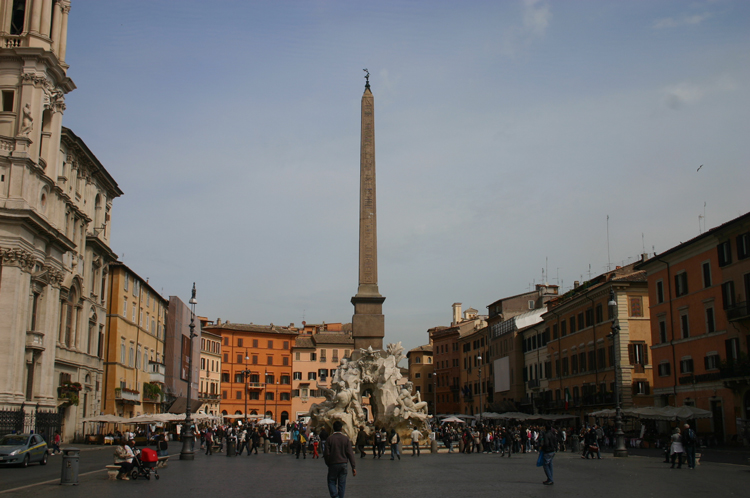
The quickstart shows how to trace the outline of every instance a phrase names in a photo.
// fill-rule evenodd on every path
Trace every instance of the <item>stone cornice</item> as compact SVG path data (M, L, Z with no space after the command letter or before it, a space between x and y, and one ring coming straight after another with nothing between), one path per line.
M33 60L44 63L51 74L57 82L57 86L66 94L76 89L76 85L66 74L62 64L57 58L53 52L41 48L21 47L7 48L0 49L0 60L9 60L21 62L28 60Z
M74 242L68 238L56 228L50 224L31 209L0 209L0 220L11 223L15 222L29 225L33 229L41 234L46 234L50 242L59 246L63 252L76 250L76 246Z

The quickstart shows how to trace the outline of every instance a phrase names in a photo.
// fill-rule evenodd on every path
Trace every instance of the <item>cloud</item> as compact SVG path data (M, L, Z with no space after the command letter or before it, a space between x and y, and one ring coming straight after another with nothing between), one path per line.
M655 29L668 28L674 28L684 26L698 25L713 15L710 13L702 13L704 14L688 15L684 15L678 18L666 18L656 21L653 26Z
M528 45L533 41L543 37L550 23L552 16L549 4L543 0L522 0L522 16L521 23L511 26L504 31L503 39L500 47L501 53L507 56L515 56L519 48Z
M524 8L523 23L526 31L537 36L543 36L550 22L552 15L550 11L549 5L541 0L523 0Z
M664 101L666 106L672 109L678 109L685 105L695 104L704 99L707 95L730 92L736 90L738 86L734 78L725 75L720 77L713 82L707 84L701 85L689 82L681 82L664 88Z

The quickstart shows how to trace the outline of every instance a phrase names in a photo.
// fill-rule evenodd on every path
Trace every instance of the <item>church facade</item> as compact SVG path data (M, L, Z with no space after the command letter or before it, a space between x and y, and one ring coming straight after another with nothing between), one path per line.
M60 414L56 426L67 441L82 430L81 419L101 411L108 264L117 258L110 248L110 219L113 200L123 194L115 181L81 139L62 125L66 95L76 87L66 73L65 56L69 0L5 0L0 3L0 283L0 341L6 346L0 349L0 412L24 412L24 429L41 431L39 414Z

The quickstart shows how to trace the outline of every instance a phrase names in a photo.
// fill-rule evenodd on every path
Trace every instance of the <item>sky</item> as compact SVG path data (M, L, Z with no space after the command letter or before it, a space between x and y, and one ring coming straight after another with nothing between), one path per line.
M567 289L614 266L633 262L643 252L663 251L750 210L750 2L742 0L691 1L388 1L72 0L66 61L77 89L68 95L63 123L84 140L125 193L113 201L111 247L121 260L163 294L189 299L193 281L197 288L197 315L239 323L271 324L351 322L358 275L360 101L367 67L375 103L379 277L388 342L402 341L408 349L428 342L427 328L450 324L453 302L486 314L488 304L545 282Z

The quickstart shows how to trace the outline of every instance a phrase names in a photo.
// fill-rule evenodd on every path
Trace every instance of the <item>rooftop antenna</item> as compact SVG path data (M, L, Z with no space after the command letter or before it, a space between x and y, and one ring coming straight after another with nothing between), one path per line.
M559 267L557 267L556 272L556 283L559 287L560 286L559 271Z
M591 264L589 264L588 267L588 279L590 280L592 275L591 268Z
M646 253L645 244L645 237L643 231L642 233L642 253Z
M609 232L609 216L608 214L606 218L607 222L607 244L608 260L607 271L611 271L610 251Z

